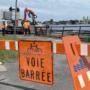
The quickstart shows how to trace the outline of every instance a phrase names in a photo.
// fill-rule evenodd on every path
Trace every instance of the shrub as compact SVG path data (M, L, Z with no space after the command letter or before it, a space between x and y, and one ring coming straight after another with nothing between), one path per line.
M75 35L75 32L73 32L72 31L71 36Z

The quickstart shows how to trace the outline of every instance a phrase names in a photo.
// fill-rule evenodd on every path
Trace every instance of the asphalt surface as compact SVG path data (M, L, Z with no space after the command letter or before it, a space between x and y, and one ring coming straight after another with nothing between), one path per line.
M21 35L23 34L19 34L15 36L21 39L34 40L52 40L54 42L62 42L62 40L58 38L45 37L39 36L34 36L33 34L29 36L25 35L27 36ZM13 36L14 38L14 35L10 34L9 35L9 36Z
M8 63L4 65L7 69L7 71L1 71L0 74L0 90L74 90L74 88L71 76L69 69L69 67L67 61L66 55L58 54L54 54L54 65L55 63L54 68L54 86L49 86L38 84L33 83L24 81L21 81L19 78L19 72L18 63L18 59L15 61L17 62L11 63L8 62ZM54 42L62 42L62 40L60 39L56 39L44 37L34 36L33 35L29 36L20 35L16 35L16 37L18 37L22 39L29 39L34 40L32 39L36 40L34 39L39 40L52 40ZM12 36L14 35L9 35Z

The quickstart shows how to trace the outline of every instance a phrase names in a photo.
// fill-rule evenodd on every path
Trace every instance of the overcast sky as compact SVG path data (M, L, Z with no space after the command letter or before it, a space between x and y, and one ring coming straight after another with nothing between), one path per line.
M17 0L19 2L18 3L17 5L20 9L20 15L21 13L20 18L23 19L24 17L24 10L27 6L27 8L32 10L38 17L37 17L36 21L47 21L51 19L53 19L55 21L66 20L70 20L70 19L74 20L77 19L82 20L84 15L86 17L88 16L90 19L89 15L90 17L90 0ZM15 5L15 1L17 1L15 0L0 0L0 10L7 10L10 8L8 7L13 7L14 9Z

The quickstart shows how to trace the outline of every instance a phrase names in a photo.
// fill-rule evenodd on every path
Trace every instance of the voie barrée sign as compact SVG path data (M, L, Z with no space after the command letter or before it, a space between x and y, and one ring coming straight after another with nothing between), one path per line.
M24 81L30 81L30 82L42 84L49 85L53 86L54 84L54 68L53 53L53 43L51 41L35 40L19 40L18 46L19 48L18 54L19 56L19 78Z

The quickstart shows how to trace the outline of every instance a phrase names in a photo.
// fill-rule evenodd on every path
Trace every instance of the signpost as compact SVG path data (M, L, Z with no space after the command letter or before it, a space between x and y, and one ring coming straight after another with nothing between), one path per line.
M17 9L17 0L16 0L15 7L15 24L14 35L14 41L16 38L16 21Z
M21 40L18 42L19 52L19 78L24 81L30 81L30 82L42 84L49 85L53 86L54 84L54 68L53 53L53 43L51 41L35 40Z

